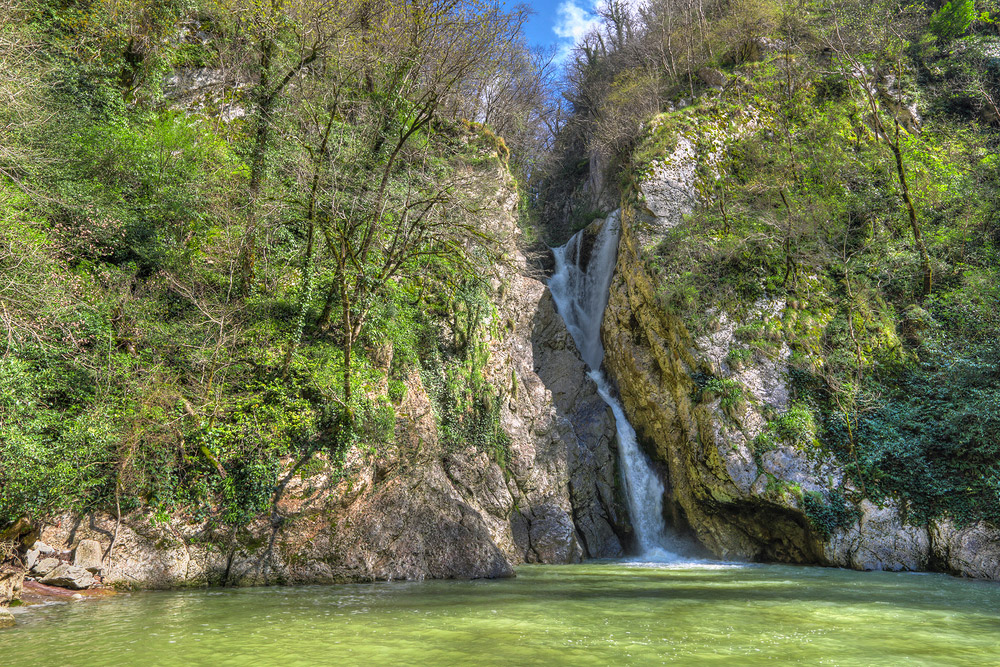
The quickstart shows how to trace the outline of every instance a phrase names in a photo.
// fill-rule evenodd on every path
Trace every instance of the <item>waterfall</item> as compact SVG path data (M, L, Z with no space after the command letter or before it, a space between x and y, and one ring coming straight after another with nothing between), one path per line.
M643 560L672 561L681 558L669 550L670 542L663 519L663 505L664 488L638 444L635 433L601 368L604 352L600 331L616 261L621 228L619 215L616 211L601 226L589 246L586 230L576 233L565 246L553 249L557 269L548 284L558 310L590 370L588 375L596 384L600 395L613 411L616 423L620 465L623 473L632 524L636 533L640 556Z

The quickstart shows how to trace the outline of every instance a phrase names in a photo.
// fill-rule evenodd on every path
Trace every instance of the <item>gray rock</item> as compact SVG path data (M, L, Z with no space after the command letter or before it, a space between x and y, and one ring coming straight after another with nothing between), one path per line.
M83 568L95 574L99 574L102 569L103 553L101 545L98 541L90 539L84 539L78 545L75 551L73 565Z
M37 561L40 554L39 550L35 549L30 549L26 554L25 566L28 570L32 569Z
M61 562L59 559L51 557L47 557L35 563L30 572L34 575L42 577L49 573L59 566Z
M31 549L36 551L40 554L46 556L51 555L56 553L56 549L52 547L44 542L37 540L31 547Z
M571 563L580 562L583 557L583 551L576 538L572 518L558 506L547 504L533 509L529 530L529 542L538 562L547 563Z
M985 579L1000 580L1000 530L981 523L971 525L961 529L956 528L951 522L944 521L931 528L931 536L934 558L943 568L956 574Z
M61 564L40 580L42 584L67 588L77 590L89 588L97 583L94 576L87 570L73 565L65 564Z

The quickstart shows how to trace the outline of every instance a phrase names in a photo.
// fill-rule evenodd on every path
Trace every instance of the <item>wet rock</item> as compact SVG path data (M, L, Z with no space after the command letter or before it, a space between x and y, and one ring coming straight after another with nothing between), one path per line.
M6 609L0 608L0 629L14 627L16 623L14 616Z
M73 565L65 564L60 564L40 580L40 584L67 588L77 590L89 588L97 583L95 576L85 569Z
M80 541L75 550L73 564L76 566L87 570L94 574L99 574L102 568L103 552L102 546L98 541L90 539L85 539Z

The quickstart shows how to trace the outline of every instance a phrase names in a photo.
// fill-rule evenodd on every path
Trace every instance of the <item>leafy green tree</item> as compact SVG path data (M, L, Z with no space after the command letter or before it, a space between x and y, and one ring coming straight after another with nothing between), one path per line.
M949 0L946 4L933 14L930 20L930 31L940 39L946 42L958 38L965 34L976 17L975 0Z

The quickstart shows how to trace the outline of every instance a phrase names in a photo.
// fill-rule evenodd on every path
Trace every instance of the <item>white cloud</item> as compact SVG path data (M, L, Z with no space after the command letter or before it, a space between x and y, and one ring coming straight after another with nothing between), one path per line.
M601 26L601 20L597 14L606 4L608 0L564 0L558 7L556 21L553 26L553 31L559 38L559 46L558 59L565 61L570 55L574 47L580 43L587 34ZM643 0L625 0L625 4L633 13L643 4Z
M553 28L556 35L564 40L569 40L573 46L580 42L585 35L600 24L600 19L596 16L594 5L590 3L586 6L582 6L575 0L566 0L559 5L557 12L557 20Z

